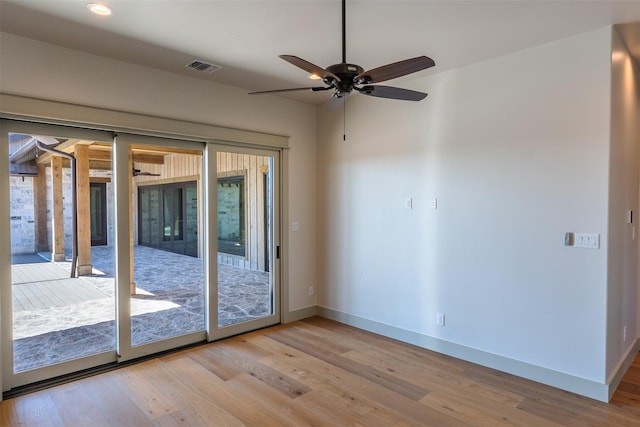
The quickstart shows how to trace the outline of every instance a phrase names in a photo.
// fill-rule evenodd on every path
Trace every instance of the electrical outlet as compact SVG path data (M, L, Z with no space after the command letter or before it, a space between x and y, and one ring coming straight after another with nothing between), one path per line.
M443 313L437 313L436 316L436 324L440 326L444 326L445 324L445 314Z
M313 296L314 294L314 288L313 286L309 286L308 290L308 294L309 296Z
M623 342L626 342L627 340L627 326L624 326L623 329Z

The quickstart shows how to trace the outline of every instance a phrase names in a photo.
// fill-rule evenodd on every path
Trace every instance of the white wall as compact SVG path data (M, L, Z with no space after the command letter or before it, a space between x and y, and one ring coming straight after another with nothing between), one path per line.
M200 79L186 77L92 55L0 32L0 91L15 94L125 111L289 136L289 218L301 223L301 231L289 239L290 258L288 275L290 284L289 301L291 311L315 305L315 296L308 296L308 285L315 283L316 270L315 255L315 184L316 114L313 106L270 96L251 97L243 90Z
M633 210L634 216L638 214L638 181L639 177L638 160L639 153L638 146L638 112L640 108L638 86L640 79L637 67L616 30L612 32L611 117L611 151L609 192L609 252L607 316L607 360L606 369L607 375L611 375L625 354L633 345L637 335L638 289L637 264L638 260L637 241L633 234L638 232L638 218L634 218L634 224L627 224L627 210ZM628 335L625 341L623 330L626 326Z
M343 115L319 112L318 169L319 305L331 311L430 337L600 384L606 379L608 205L611 29L604 28L466 67L405 82L408 88L430 92L429 98L417 104L352 95L347 106L346 142L342 141ZM599 250L563 246L565 232L595 232L602 236ZM446 313L445 327L435 325L436 312ZM405 198L413 198L413 210L405 209ZM436 211L429 203L437 197Z

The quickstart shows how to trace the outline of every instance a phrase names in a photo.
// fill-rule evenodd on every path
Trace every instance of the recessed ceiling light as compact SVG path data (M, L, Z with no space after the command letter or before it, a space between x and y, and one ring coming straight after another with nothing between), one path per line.
M112 14L112 9L108 5L101 3L91 3L87 5L87 7L91 12L97 15L104 16L108 16Z

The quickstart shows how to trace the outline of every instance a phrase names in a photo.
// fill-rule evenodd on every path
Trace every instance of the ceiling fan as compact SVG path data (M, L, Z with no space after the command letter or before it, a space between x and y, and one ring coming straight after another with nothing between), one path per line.
M135 168L135 154L132 153L132 175L133 177L140 176L161 176L161 174L157 173L152 173L147 171L143 171L140 169Z
M161 176L161 174L157 173L153 173L145 171L141 171L140 169L136 169L135 166L132 170L132 175L133 177L140 176Z
M358 65L346 63L346 0L342 0L342 62L323 68L293 55L279 55L280 58L308 72L311 76L323 80L326 86L306 87L270 90L253 92L249 94L259 94L309 90L313 92L321 91L334 90L332 97L327 102L326 111L334 111L343 106L346 99L354 90L362 94L370 96L400 100L419 101L427 97L426 93L395 87L375 85L371 84L389 80L400 77L432 67L436 64L432 59L426 56L421 56L389 64L366 71Z

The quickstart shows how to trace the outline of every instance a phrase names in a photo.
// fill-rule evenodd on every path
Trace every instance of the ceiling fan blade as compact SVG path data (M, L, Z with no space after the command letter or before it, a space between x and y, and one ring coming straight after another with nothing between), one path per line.
M334 74L318 66L300 58L296 56L290 55L279 55L280 58L302 69L323 79L327 78L332 79L338 82L341 80Z
M344 104L348 95L339 96L335 93L328 101L325 108L325 111L330 112L336 111L341 108Z
M354 88L359 92L365 95L384 98L413 101L419 101L427 97L426 93L395 87L376 85L378 86L365 86L361 88Z
M315 92L318 91L323 91L328 90L333 88L333 86L322 86L320 87L305 87L295 88L281 89L261 91L250 92L249 95L256 94L263 94L283 92L296 91L305 91L303 90Z
M357 84L365 84L376 83L396 78L416 72L429 68L435 65L435 62L430 58L426 56L422 56L413 58L378 67L364 72L355 77L354 80Z

